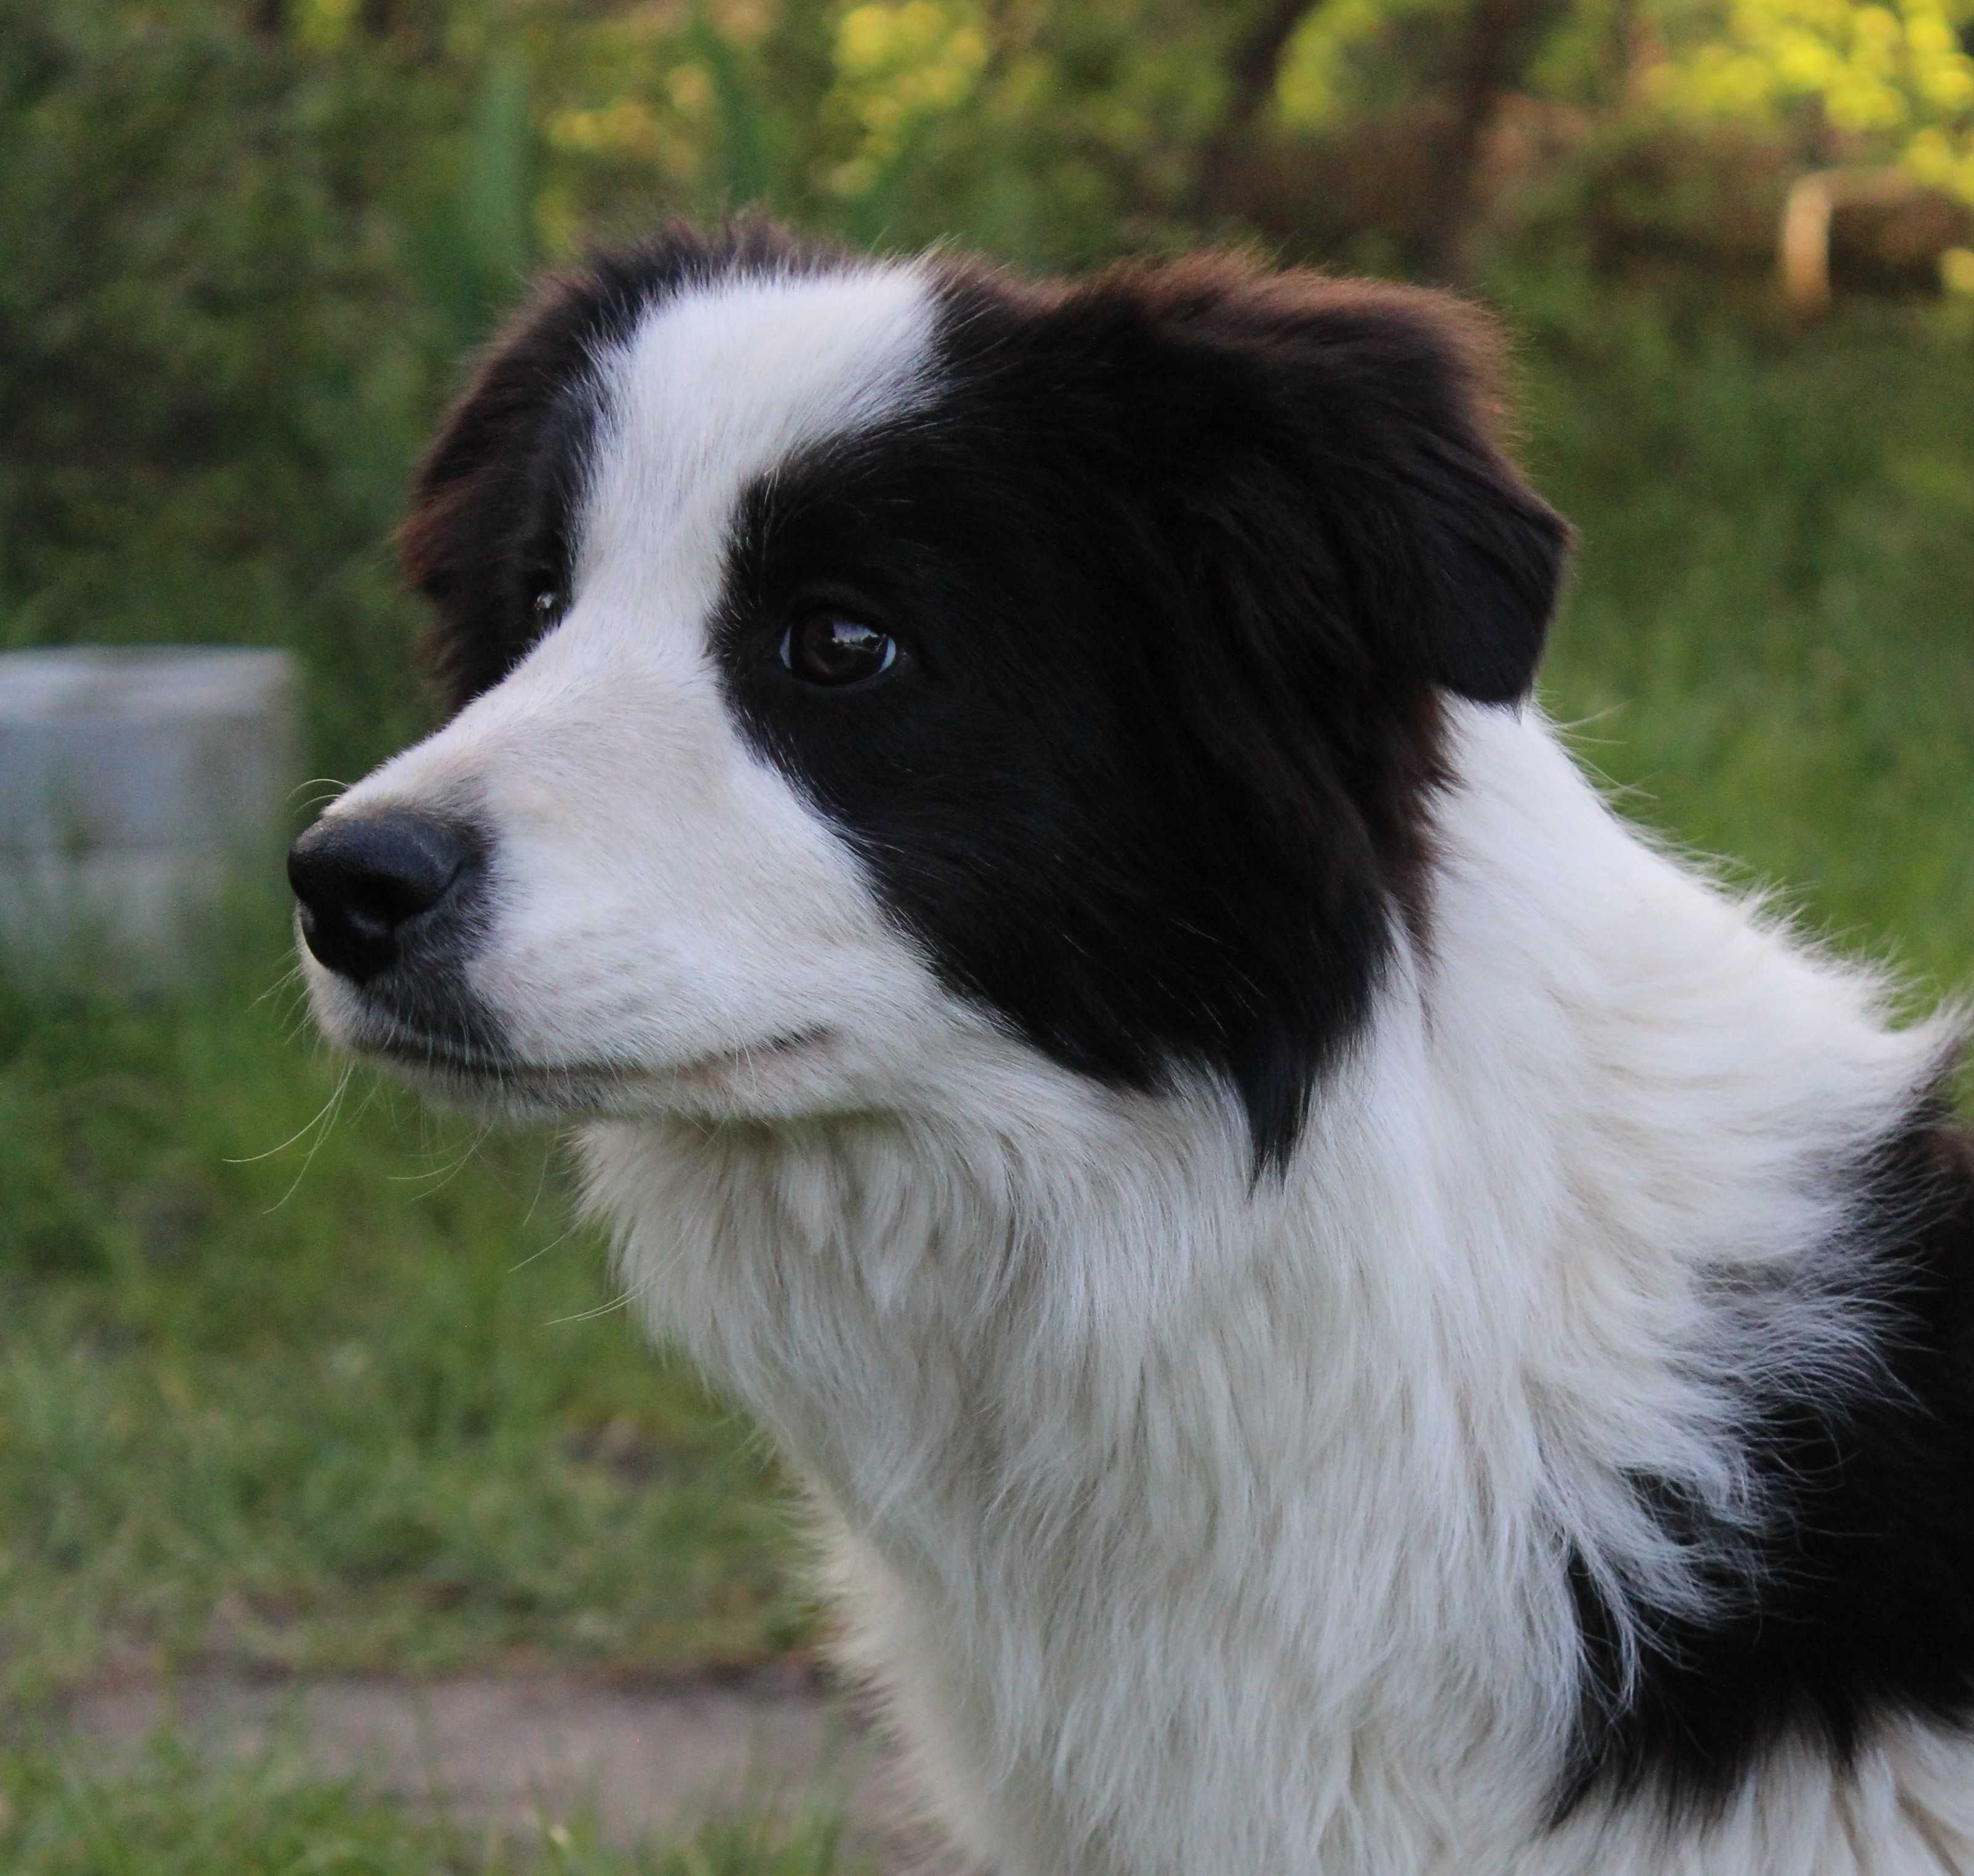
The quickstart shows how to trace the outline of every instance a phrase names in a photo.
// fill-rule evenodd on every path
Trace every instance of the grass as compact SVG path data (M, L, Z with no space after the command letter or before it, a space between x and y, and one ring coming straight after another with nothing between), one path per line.
M777 1476L745 1427L673 1359L651 1355L614 1298L602 1248L569 1225L551 1144L462 1130L361 1077L336 1099L339 1071L297 1035L292 992L264 995L284 970L285 927L271 902L242 913L212 982L166 999L0 989L0 1694L18 1719L104 1671L221 1658L256 1669L450 1669L526 1657L680 1666L755 1660L807 1638ZM1974 345L1902 314L1866 315L1806 336L1671 328L1658 313L1610 300L1588 311L1520 285L1530 456L1540 480L1582 529L1582 553L1543 694L1638 815L1791 890L1808 923L1943 986L1974 983ZM269 1767L198 1768L166 1739L145 1763L85 1776L54 1747L0 1749L0 1865L22 1871L546 1871L785 1876L828 1867L821 1839L749 1844L744 1823L639 1862L583 1839L489 1845Z
M134 1661L160 1666L216 1651L253 1668L438 1668L530 1651L656 1666L743 1661L786 1648L804 1633L804 1606L789 1588L779 1481L746 1430L674 1362L653 1359L613 1296L601 1246L571 1227L549 1143L478 1138L366 1080L337 1096L338 1071L293 1035L292 1000L253 995L280 973L283 925L264 916L221 982L169 1002L0 998L0 1176L8 1198L0 1287L0 1684L23 1700Z
M84 1776L73 1761L48 1750L0 1754L0 1858L10 1876L859 1876L863 1867L842 1852L841 1816L825 1806L711 1815L680 1842L612 1847L586 1817L540 1818L527 1835L471 1828L448 1817L422 1818L366 1798L352 1783L302 1776L277 1755L214 1768L165 1735L121 1771Z
M1910 318L1868 312L1821 333L1787 339L1715 330L1675 343L1656 316L1610 304L1599 320L1547 330L1534 316L1533 451L1540 480L1582 530L1578 576L1544 682L1544 697L1588 759L1627 791L1627 811L1784 889L1812 927L1852 949L1892 959L1932 989L1974 986L1974 345L1956 330L1917 338Z

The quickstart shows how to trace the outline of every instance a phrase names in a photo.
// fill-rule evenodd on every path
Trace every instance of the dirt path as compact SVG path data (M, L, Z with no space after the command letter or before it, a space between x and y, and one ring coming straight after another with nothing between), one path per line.
M162 1723L212 1756L290 1756L297 1770L330 1777L354 1776L379 1794L421 1807L443 1807L458 1821L533 1832L571 1815L590 1815L614 1842L664 1835L723 1803L779 1801L848 1792L855 1847L877 1859L885 1876L949 1876L905 1822L892 1768L871 1736L802 1677L767 1674L733 1684L691 1683L641 1688L568 1673L471 1676L429 1682L369 1676L272 1681L211 1671L83 1694L68 1709L77 1731L112 1753L135 1750Z

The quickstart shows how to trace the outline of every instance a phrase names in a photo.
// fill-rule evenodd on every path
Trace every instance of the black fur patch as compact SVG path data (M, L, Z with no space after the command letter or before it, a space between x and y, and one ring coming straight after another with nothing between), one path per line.
M1362 1022L1399 916L1423 926L1428 798L1441 777L1442 691L1504 702L1526 690L1554 600L1566 533L1488 440L1481 408L1484 336L1456 303L1398 288L1261 274L1220 262L1121 273L1080 289L1026 289L959 271L943 277L936 391L923 408L780 468L752 492L735 534L722 642L731 697L755 740L846 830L891 905L954 989L983 999L1056 1061L1105 1081L1146 1088L1187 1066L1223 1074L1244 1104L1259 1166L1287 1158L1320 1073ZM894 677L841 694L795 684L772 655L785 623L818 597L897 638L907 661Z
M1974 1720L1974 1143L1940 1098L1929 1101L1861 1172L1869 1215L1844 1257L1861 1292L1877 1300L1879 1366L1846 1396L1821 1383L1749 1401L1750 1450L1782 1519L1736 1569L1716 1583L1723 1609L1713 1623L1644 1612L1648 1642L1641 1678L1628 1700L1618 1697L1614 1614L1579 1563L1572 1573L1584 1641L1586 1681L1577 1751L1557 1808L1560 1817L1594 1792L1657 1797L1674 1815L1703 1814L1719 1804L1766 1749L1795 1738L1848 1759L1878 1721L1903 1717L1963 1725ZM1647 1502L1678 1537L1707 1537L1694 1507L1641 1485Z

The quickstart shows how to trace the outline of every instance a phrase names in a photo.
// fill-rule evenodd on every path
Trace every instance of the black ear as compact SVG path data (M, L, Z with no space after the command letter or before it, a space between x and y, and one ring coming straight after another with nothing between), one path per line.
M539 635L544 622L536 595L566 585L572 520L599 402L594 357L626 321L634 303L608 296L595 274L547 278L480 354L469 380L416 471L410 507L397 536L405 579L433 608L425 648L427 664L446 710L454 712L500 681Z
M1207 260L1160 270L1128 283L1175 346L1174 370L1214 385L1221 459L1237 462L1238 500L1252 508L1265 488L1274 533L1267 550L1302 562L1313 607L1359 641L1330 648L1402 681L1419 679L1484 703L1507 703L1524 696L1532 684L1561 587L1571 531L1524 479L1497 438L1500 343L1487 316L1464 301L1425 290L1305 274L1259 274L1233 262Z
M1476 310L1441 294L1355 284L1320 290L1304 330L1315 396L1329 412L1347 405L1370 469L1358 492L1364 535L1358 570L1398 654L1416 658L1420 672L1444 687L1483 703L1507 703L1524 696L1532 685L1559 594L1570 541L1569 526L1532 489L1498 443L1494 418L1499 348L1492 328Z

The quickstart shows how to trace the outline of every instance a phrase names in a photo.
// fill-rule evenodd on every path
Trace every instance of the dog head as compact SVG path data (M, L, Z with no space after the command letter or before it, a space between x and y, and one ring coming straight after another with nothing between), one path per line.
M343 795L292 854L316 1010L331 1038L482 1104L527 1113L677 1112L772 1119L910 1103L980 1038L1098 1084L1156 1091L1205 1075L1238 1099L1261 1164L1289 1152L1317 1079L1362 1023L1399 934L1428 917L1428 827L1448 697L1512 705L1530 685L1559 580L1566 531L1502 454L1490 431L1491 339L1471 309L1425 292L1202 261L1121 270L1079 286L1031 286L949 261L877 264L801 248L758 225L704 239L682 231L549 284L491 346L422 467L402 541L411 579L433 604L449 721Z

